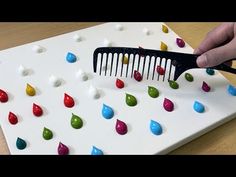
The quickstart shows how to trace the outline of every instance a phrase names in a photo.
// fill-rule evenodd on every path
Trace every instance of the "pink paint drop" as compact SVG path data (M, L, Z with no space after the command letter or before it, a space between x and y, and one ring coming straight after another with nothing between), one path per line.
M164 109L169 112L173 111L174 107L174 105L172 101L166 98L165 97L163 104Z
M72 108L74 105L74 99L70 96L68 94L64 93L64 105L69 108Z
M203 91L208 92L209 92L211 88L210 87L207 83L203 81L202 88Z
M124 82L121 80L117 78L116 83L117 88L121 88L120 89L124 87Z
M156 70L159 75L164 75L165 71L164 68L160 67L162 66L157 66Z
M179 47L182 48L185 46L185 42L181 39L180 38L176 38L176 42Z
M8 119L11 124L14 125L18 123L18 119L16 115L14 113L10 112L9 111Z
M67 146L60 142L58 148L58 154L61 155L68 155L69 153L69 148Z
M134 77L136 81L140 82L142 80L142 76L136 69L134 72Z
M38 117L42 115L43 113L43 112L42 108L38 105L34 103L33 104L33 114Z
M124 122L117 119L116 124L116 130L118 134L122 135L126 134L128 130L127 127L127 126Z

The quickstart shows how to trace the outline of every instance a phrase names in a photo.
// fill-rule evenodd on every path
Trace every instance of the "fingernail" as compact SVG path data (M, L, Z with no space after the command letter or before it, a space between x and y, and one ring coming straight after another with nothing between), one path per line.
M206 55L202 55L198 57L196 63L197 61L197 65L200 67L206 67L207 65L207 59Z

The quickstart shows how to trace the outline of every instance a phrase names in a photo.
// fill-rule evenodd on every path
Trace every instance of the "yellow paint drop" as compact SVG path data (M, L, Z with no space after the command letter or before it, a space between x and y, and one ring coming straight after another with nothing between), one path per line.
M163 51L167 51L168 50L168 46L163 42L161 42L160 49Z
M129 61L128 57L124 56L122 62L123 60L123 64L128 64L129 62Z
M36 93L35 89L29 84L27 84L26 89L26 94L30 96L34 96Z
M168 28L164 25L162 25L162 30L164 33L168 33Z

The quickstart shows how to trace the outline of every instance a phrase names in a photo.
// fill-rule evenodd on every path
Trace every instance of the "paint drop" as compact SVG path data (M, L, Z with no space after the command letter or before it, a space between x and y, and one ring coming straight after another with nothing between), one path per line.
M116 30L121 31L125 28L120 24L116 24L115 27Z
M143 31L144 34L146 35L150 35L150 30L148 28L144 28Z
M205 109L203 104L197 101L195 101L193 107L196 112L200 113L204 112Z
M174 89L178 89L179 87L178 83L174 81L170 80L169 81L169 86Z
M194 80L193 76L189 73L185 73L185 79L190 82L192 82Z
M163 42L161 42L160 49L163 51L167 51L168 50L168 46Z
M80 69L79 69L77 73L76 72L76 77L80 79L81 81L85 81L88 80L88 76L87 73Z
M0 102L4 103L8 101L8 96L6 92L4 90L0 89Z
M57 148L58 152L58 154L61 155L68 155L69 153L69 148L67 146L60 142L58 146L58 150Z
M215 70L210 68L207 68L206 71L207 74L210 75L214 75L215 74Z
M53 75L52 74L49 78L49 84L54 87L57 87L61 85L61 80Z
M185 46L185 41L184 43L183 39L179 38L176 38L176 42L179 47L182 48Z
M13 125L17 124L18 123L18 119L16 115L14 113L10 112L9 111L8 118L9 122Z
M228 85L228 88L227 89L229 94L233 95L231 96L236 96L236 87L235 87L232 85Z
M73 107L75 103L73 98L69 95L65 93L64 94L64 105L69 108L72 108Z
M126 93L126 104L129 106L136 106L137 104L137 99L132 95Z
M162 30L164 33L168 33L169 30L168 30L167 26L163 25L162 26Z
M109 39L104 39L103 43L104 47L111 47L112 45L111 41L107 40Z
M33 104L33 114L38 117L40 117L43 113L43 112L42 108L38 105L34 103Z
M211 88L210 87L207 83L203 81L202 88L203 91L208 92L209 92Z
M44 126L43 133L43 137L45 140L49 140L53 138L53 134L51 130L45 127Z
M21 150L25 149L27 145L26 141L18 137L16 141L16 147L20 150Z
M166 98L165 97L163 104L164 109L169 112L173 111L174 107L174 105L172 101Z
M72 63L76 62L77 58L73 53L69 52L68 51L66 58L67 62Z
M157 98L159 96L159 92L157 88L156 90L156 88L152 86L148 86L148 92L149 96L153 98Z
M36 45L34 46L33 46L32 50L37 53L41 53L45 50L44 49L42 46Z
M121 89L122 88L124 87L124 82L121 80L117 78L116 81L116 87Z
M116 132L121 135L122 135L126 134L128 130L127 127L126 123L124 123L124 122L117 119L116 124Z
M153 120L151 120L150 123L150 128L151 132L155 135L161 135L163 131L161 125L157 122Z
M134 77L136 81L140 82L142 80L142 76L141 73L136 70L134 72Z
M165 69L160 66L158 66L157 65L156 70L159 75L164 75L165 71Z
M96 99L100 98L100 94L98 90L98 89L91 85L90 84L89 92L88 90L90 97L93 97L91 98Z
M73 40L77 42L83 41L82 40L82 36L81 36L77 34L76 33L73 37Z
M128 64L129 62L129 61L128 57L124 56L125 57L121 58L121 62L123 62L123 64Z
M93 146L92 150L91 155L103 155L103 151L94 146Z
M71 126L76 129L78 129L82 128L83 124L83 123L82 119L78 116L72 113L71 122Z
M34 96L36 93L36 92L35 88L31 86L31 85L27 83L26 90L26 94L30 96Z
M20 65L18 68L18 71L21 76L25 76L28 75L28 71L24 66Z
M112 108L104 104L103 103L102 113L103 117L107 119L111 119L114 115L114 112Z

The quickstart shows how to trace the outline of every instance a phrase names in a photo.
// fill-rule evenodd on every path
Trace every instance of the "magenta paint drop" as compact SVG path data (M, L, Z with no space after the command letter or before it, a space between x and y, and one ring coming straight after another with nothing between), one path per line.
M210 87L207 83L203 81L202 88L203 91L208 92L209 92L211 88Z
M127 126L124 122L117 119L116 124L116 130L118 134L123 135L127 133L128 131Z
M142 75L140 73L140 71L139 73L136 69L134 72L134 77L136 81L140 82L142 79Z
M179 47L182 48L185 46L185 42L182 40L184 39L176 38L176 42Z
M69 153L69 148L67 146L60 142L58 148L58 154L61 155L68 155Z
M165 97L163 104L164 109L169 112L173 111L174 107L174 105L172 101L166 98Z

